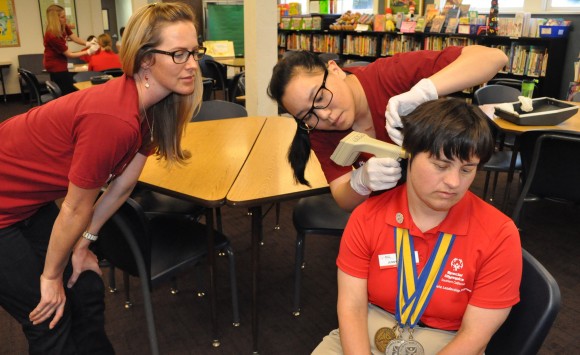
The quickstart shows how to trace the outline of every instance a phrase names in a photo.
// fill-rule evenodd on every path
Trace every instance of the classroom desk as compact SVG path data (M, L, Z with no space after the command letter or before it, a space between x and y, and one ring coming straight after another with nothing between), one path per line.
M259 287L259 251L262 232L262 205L285 201L328 192L329 188L319 163L315 155L313 153L307 166L305 174L312 187L301 185L294 182L292 171L286 156L296 129L296 124L294 120L286 117L268 117L266 122L247 160L227 196L226 204L232 206L249 207L252 215L251 239L252 257L252 326L253 352L258 354L258 309Z
M251 233L252 251L252 323L253 351L257 353L258 343L259 247L262 230L262 205L328 192L329 189L317 159L314 154L306 170L306 176L312 184L312 188L295 184L286 155L296 129L294 120L284 117L249 117L190 123L183 141L184 147L193 153L190 163L183 167L176 167L169 171L153 157L149 158L139 179L140 183L154 190L191 201L213 209L224 204L240 207L249 207L252 213L252 229ZM209 253L212 318L215 336L214 343L219 345L216 326L214 265L215 259L214 253ZM213 213L206 213L207 226L213 225ZM213 234L208 237L208 249L213 250ZM208 228L208 233L213 233L213 228Z
M515 136L512 159L508 173L507 181L506 183L508 188L505 189L503 204L501 209L505 212L506 209L510 191L509 187L513 179L517 154L515 154L519 149L519 141L518 137L522 134L529 131L563 131L580 132L580 110L574 115L559 125L547 126L523 126L512 123L499 117L494 114L494 108L495 104L488 104L480 106L496 128L505 133L512 134ZM576 102L570 102L570 103L580 107L580 103Z
M88 64L74 64L73 67L68 69L68 71L74 73L85 72L89 70L88 68Z
M139 179L139 183L153 190L196 203L207 208L206 213L206 224L210 227L214 225L213 208L219 207L225 204L227 194L243 166L266 120L264 117L246 117L222 120L188 123L186 134L182 140L183 148L189 150L193 155L185 166L176 166L169 170L165 167L164 162L152 157L148 159ZM209 251L208 258L210 273L210 296L213 345L219 347L219 342L215 296L215 254ZM214 228L207 228L208 234L208 250L214 250Z
M245 58L230 58L226 59L216 59L214 60L224 65L243 69L245 66Z
M11 66L11 62L7 62L1 61L0 64L0 82L2 83L3 95L4 102L7 102L7 99L5 85L3 73L3 69L8 68Z
M83 90L91 87L94 85L90 82L92 81L84 81L82 82L75 82L73 85L79 90Z

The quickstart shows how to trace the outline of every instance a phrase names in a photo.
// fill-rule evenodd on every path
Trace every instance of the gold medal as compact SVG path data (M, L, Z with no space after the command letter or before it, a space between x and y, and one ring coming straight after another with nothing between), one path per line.
M386 349L389 342L396 338L396 335L392 328L384 327L382 327L376 332L375 337L375 342L376 348L380 351L378 352L384 353Z

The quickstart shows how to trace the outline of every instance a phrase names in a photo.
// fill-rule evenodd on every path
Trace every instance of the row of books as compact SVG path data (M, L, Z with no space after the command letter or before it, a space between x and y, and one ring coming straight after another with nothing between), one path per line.
M421 42L416 37L407 35L403 35L399 36L387 36L383 37L381 44L381 56L392 56L398 53L408 52L421 50Z
M542 46L528 45L514 42L510 45L502 45L492 46L500 49L508 56L509 60L508 64L503 68L501 72L532 77L545 77L549 56L546 47Z
M286 36L286 46L287 50L310 50L311 46L311 35L297 34L293 33Z
M313 46L312 50L315 52L332 53L340 53L340 35L335 35L325 34L323 35L317 35L313 36L312 41Z
M372 57L377 56L377 47L378 39L373 36L347 35L343 42L343 49L342 53L346 55L373 56Z

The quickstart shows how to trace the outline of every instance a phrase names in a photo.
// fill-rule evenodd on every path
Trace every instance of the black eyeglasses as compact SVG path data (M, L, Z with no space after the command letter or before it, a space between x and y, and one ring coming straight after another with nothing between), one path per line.
M320 87L317 91L314 97L311 108L308 111L301 119L295 117L298 123L298 127L304 130L309 131L315 129L319 122L319 118L313 110L319 109L323 109L327 108L330 104L333 98L333 94L325 85L328 74L328 70L325 68L322 85Z
M199 47L192 51L183 50L179 50L171 52L155 49L149 50L152 52L166 55L171 56L175 64L181 64L186 63L190 56L193 56L194 60L197 61L201 60L205 54L207 48L203 47Z

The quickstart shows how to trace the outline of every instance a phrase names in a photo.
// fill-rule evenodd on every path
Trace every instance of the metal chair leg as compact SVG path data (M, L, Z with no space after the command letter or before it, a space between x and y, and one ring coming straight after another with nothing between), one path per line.
M293 310L292 314L297 318L300 314L300 300L301 286L302 270L304 267L303 262L304 264L305 233L301 232L298 232L297 235L295 257L295 267L294 274L295 272L294 291L294 301Z

